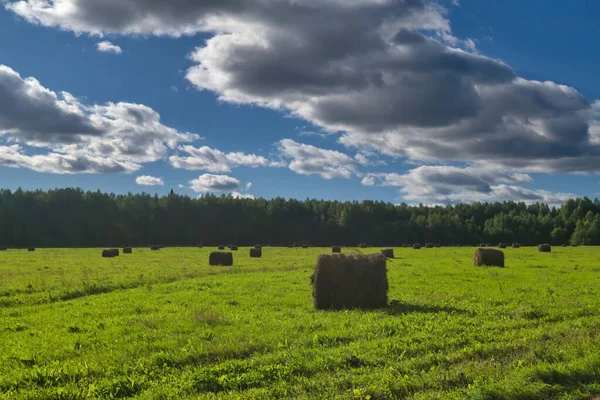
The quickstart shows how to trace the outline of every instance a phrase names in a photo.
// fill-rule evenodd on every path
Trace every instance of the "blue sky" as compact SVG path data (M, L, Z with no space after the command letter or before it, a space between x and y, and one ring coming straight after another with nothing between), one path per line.
M463 0L452 2L359 0L341 3L336 0L300 0L293 8L288 0L270 0L270 7L259 7L257 0L227 0L215 6L191 5L184 1L129 0L117 5L108 1L98 10L86 0L38 1L4 1L0 15L0 186L7 188L46 189L72 186L119 193L134 192L166 193L171 189L194 197L207 192L232 193L236 196L314 198L443 204L460 202L509 200L558 204L573 196L597 196L600 164L600 130L598 123L600 84L595 76L600 65L599 27L593 20L600 10L598 2L498 1Z

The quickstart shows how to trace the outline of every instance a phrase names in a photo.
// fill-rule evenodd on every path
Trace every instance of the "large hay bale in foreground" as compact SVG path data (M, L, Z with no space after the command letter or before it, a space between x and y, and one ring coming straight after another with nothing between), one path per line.
M412 247L414 249L421 249L421 247L422 247L420 243L414 243Z
M233 264L233 256L231 252L211 252L209 256L209 265L214 266L232 266Z
M105 258L111 258L118 257L119 255L119 250L117 249L107 249L102 251L102 257Z
M425 247L429 249L430 248L434 248L434 244L432 243L427 243L426 242Z
M508 246L504 243L499 243L498 246L499 248L504 249Z
M384 249L380 252L387 258L394 258L394 253L393 249Z
M513 243L512 246L514 248L520 248L520 244L518 243Z
M494 249L480 248L475 251L474 262L474 266L489 266L504 267L504 252Z
M337 310L348 308L377 308L387 306L387 295L388 287L386 259L383 254L360 255L354 254L323 254L318 257L314 274L311 279L314 305L316 309L333 309Z
M550 244L542 244L538 246L538 252L551 252L551 248Z
M250 250L250 257L253 258L261 258L262 256L262 249L253 248L251 249Z
M333 246L332 249L332 253L341 253L341 247L339 246Z
M123 248L123 254L132 254L132 248L128 247L124 247L126 248Z

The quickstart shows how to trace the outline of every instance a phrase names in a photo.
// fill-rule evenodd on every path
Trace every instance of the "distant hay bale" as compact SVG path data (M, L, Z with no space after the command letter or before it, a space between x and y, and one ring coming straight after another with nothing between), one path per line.
M361 243L357 246L360 248L366 248L369 246L365 243Z
M2 247L1 249L0 247L0 251L7 251L8 249L4 247Z
M318 257L314 273L311 278L313 299L315 308L320 310L329 309L337 310L351 308L377 308L387 306L387 296L388 286L386 262L386 257L382 254L361 255L357 254L323 254Z
M232 266L233 264L233 256L231 252L211 252L209 256L209 265L214 266Z
M161 249L161 246L156 245L152 245L150 249L153 251L157 251Z
M262 250L262 245L255 245L254 248L257 249Z
M218 248L220 250L224 250L225 248L225 246L223 245L219 245Z
M442 247L441 244L437 243L433 246L436 248L441 248Z
M302 249L307 249L310 247L307 245L302 245Z
M384 249L380 252L387 258L394 258L394 253L393 249Z
M119 256L119 250L117 249L107 249L102 251L102 257L105 258L113 258Z
M253 258L261 258L262 256L262 249L253 248L251 249L250 250L250 257Z
M404 244L403 243L402 248L408 248L413 247L409 244Z
M29 248L28 249L29 252L34 252L36 249L32 247L31 247Z
M566 244L562 244L562 247L568 247L568 245Z
M504 252L494 249L483 248L479 248L475 251L474 262L474 266L489 266L504 267Z
M542 244L538 246L538 252L551 252L551 248L550 244Z
M123 254L132 254L132 248L128 247L124 247L126 248L123 248Z
M504 249L508 246L504 243L499 243L498 246L499 248Z
M421 249L422 245L419 243L414 243L412 246L413 249Z
M341 253L341 247L339 246L333 246L332 249L332 253Z
M198 244L197 248L198 247L199 248L203 248L203 245L202 244Z
M483 248L487 247L486 243L481 243L477 246L479 247L482 247Z
M572 247L578 247L578 245L577 244L573 244Z
M228 247L231 249L229 250L234 251L238 251L238 246L236 245L232 245Z
M518 243L513 243L512 246L514 248L520 248L520 244Z
M427 243L426 242L425 247L429 249L430 248L434 248L434 244L432 243Z

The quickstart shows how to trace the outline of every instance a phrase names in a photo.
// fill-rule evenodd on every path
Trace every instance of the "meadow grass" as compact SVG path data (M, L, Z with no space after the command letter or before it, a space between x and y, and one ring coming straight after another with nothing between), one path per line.
M396 258L388 261L390 307L378 310L314 311L309 280L318 254L331 252L331 248L288 249L263 247L263 258L250 259L248 247L234 253L234 267L208 267L208 255L212 248L167 248L154 252L142 248L114 259L101 259L101 249L40 249L32 253L16 249L0 253L0 399L43 399L134 398L145 399L280 399L589 399L600 393L600 248L553 248L553 253L538 253L536 248L506 249L506 268L473 267L474 248L394 249ZM341 249L345 252L376 252L380 249Z

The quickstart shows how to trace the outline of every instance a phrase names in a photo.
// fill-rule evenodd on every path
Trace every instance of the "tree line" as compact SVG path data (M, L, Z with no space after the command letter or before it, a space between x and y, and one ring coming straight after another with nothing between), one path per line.
M501 242L534 245L541 243L591 245L600 245L600 202L586 197L569 200L561 207L550 207L543 203L529 204L512 202L460 204L447 206L399 205L379 201L345 202L310 199L302 200L278 198L270 199L241 199L228 196L207 195L197 198L172 193L161 197L144 193L120 195L69 189L26 191L19 189L15 191L0 189L0 247L66 247L143 246L154 244L181 246L228 244L249 245L260 244L279 245L300 244L325 245L354 245L361 243L384 246L430 242L446 245L471 245L483 242Z

